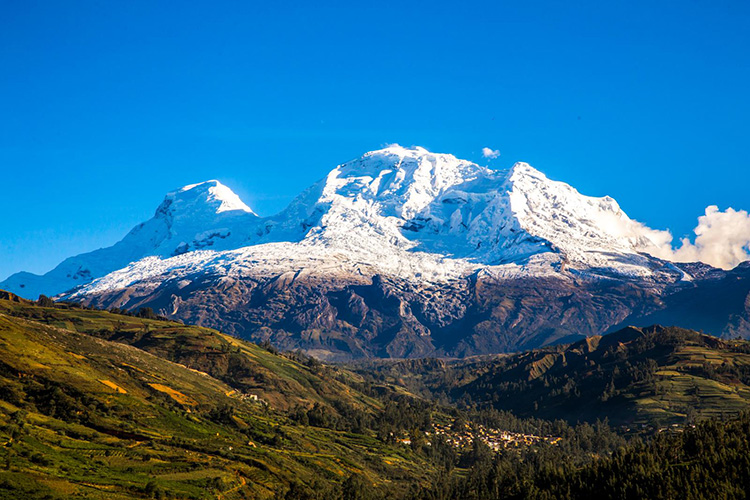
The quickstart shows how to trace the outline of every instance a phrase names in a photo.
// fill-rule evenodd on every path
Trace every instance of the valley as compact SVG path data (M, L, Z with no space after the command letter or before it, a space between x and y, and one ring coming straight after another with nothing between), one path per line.
M72 303L32 302L3 291L0 302L0 439L4 443L0 484L1 498L179 498L433 498L475 488L465 481L482 474L489 465L508 467L556 489L561 483L543 479L548 461L565 460L565 477L608 465L613 452L627 445L635 454L639 440L697 432L708 422L741 419L750 406L750 392L745 385L750 347L744 340L726 341L675 328L630 329L609 335L521 354L486 358L373 361L350 365L328 365L299 352L280 352L269 343L257 345L212 330L161 318L147 307L137 312L95 310ZM531 491L517 477L498 491ZM530 452L542 461L529 462Z

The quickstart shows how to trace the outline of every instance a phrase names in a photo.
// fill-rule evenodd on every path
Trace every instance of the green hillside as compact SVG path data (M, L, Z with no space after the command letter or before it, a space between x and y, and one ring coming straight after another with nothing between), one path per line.
M254 394L272 404L275 409L287 410L299 405L308 406L318 403L331 407L344 405L364 409L371 409L380 405L378 401L351 390L349 383L361 382L361 378L346 371L323 366L313 359L299 355L279 356L272 347L263 348L213 330L174 322L83 308L76 304L60 304L41 307L34 302L17 298L13 300L0 300L0 314L31 321L90 335L98 338L131 345L160 357L209 374L246 393Z
M322 492L343 487L354 478L376 491L386 489L398 492L414 482L424 481L435 469L425 457L400 444L384 444L369 428L347 429L337 423L379 412L381 403L328 375L344 379L352 375L282 356L212 331L165 322L75 308L41 307L8 295L0 303L0 441L3 451L0 467L0 498L50 497L119 498L172 496L178 498L270 498L300 484L315 485ZM328 425L304 425L290 417L302 413L325 420Z
M376 380L403 384L415 391L456 402L465 407L487 407L512 411L517 415L551 419L562 418L570 422L607 419L614 424L627 426L683 424L706 418L735 415L750 408L750 343L738 340L729 341L678 328L651 327L643 329L629 328L604 336L591 337L572 344L551 347L510 355L454 361L425 360L369 363L361 373L378 373Z

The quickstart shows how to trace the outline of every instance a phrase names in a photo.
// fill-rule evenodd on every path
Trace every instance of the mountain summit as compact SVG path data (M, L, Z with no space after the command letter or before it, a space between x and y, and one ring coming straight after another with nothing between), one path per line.
M169 214L173 217L186 217L194 220L203 216L213 217L224 212L246 213L255 214L230 188L215 180L210 180L203 182L186 186L176 191L167 194L164 201L157 210L157 214Z

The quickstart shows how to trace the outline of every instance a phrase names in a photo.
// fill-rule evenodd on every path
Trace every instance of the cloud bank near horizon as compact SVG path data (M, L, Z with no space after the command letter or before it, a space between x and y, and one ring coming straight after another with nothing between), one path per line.
M693 242L688 238L681 238L679 247L673 246L671 234L669 238L654 242L655 250L651 252L654 256L676 262L694 262L698 261L727 270L735 267L742 262L750 260L750 214L745 210L735 210L731 207L724 211L719 210L718 206L712 205L705 208L705 215L698 217L698 225L694 228L695 237Z

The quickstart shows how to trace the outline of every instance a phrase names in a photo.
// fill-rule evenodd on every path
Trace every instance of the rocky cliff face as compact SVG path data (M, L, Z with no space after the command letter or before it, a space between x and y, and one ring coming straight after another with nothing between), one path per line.
M86 296L83 302L100 307L116 306L131 308L150 306L164 314L192 323L219 328L236 335L256 341L268 340L284 349L303 349L323 359L338 360L367 357L387 357L460 356L517 351L549 344L566 342L615 329L625 324L644 326L658 322L683 326L693 324L705 326L704 331L726 336L750 335L750 268L712 281L673 282L660 290L627 280L566 280L552 277L501 279L477 274L443 283L421 283L380 275L358 279L306 276L287 273L271 277L231 278L199 275L185 283L166 281L140 289L143 283L110 292ZM707 303L705 297L714 295L717 290L726 290L722 295ZM737 288L725 289L727 279ZM714 308L718 302L724 304L720 311Z

